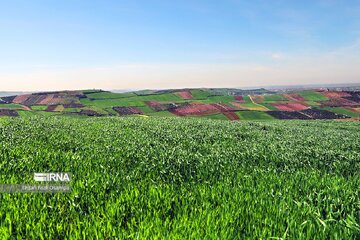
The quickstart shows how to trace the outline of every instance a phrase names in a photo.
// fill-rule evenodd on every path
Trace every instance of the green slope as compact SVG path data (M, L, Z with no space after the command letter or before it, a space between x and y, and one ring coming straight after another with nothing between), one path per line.
M323 101L328 100L328 98L320 93L319 92L311 91L301 91L296 93L301 96L306 100L309 101Z
M273 120L274 118L265 112L257 111L239 111L235 113L240 117L240 120Z

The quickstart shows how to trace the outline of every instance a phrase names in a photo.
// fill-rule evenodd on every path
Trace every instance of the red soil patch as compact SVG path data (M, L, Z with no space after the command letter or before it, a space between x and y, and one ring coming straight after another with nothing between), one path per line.
M179 91L181 92L176 92L177 95L181 97L181 98L185 100L189 100L193 99L193 97L190 91Z
M0 109L0 116L13 116L11 117L19 116L18 112L14 110L2 109Z
M25 94L23 95L19 95L14 98L13 103L21 104L27 100L27 99L31 97L31 94Z
M174 114L180 116L185 116L189 115L198 116L204 116L218 113L220 112L217 107L214 106L210 104L204 104L200 105L190 105L177 108L169 110Z
M323 101L321 102L322 106L338 107L345 106L360 106L360 104L356 102L347 99L341 98L334 98L327 101Z
M356 113L359 113L360 115L360 108L345 108L352 111Z
M324 92L320 93L322 94L329 98L336 98L347 97L351 97L351 94L347 93L348 92L333 91L327 91L329 92Z
M56 110L54 109L56 109L58 105L51 105L47 107L46 111L51 112Z
M35 104L40 105L56 105L73 104L80 104L80 103L76 97L70 95L62 94L50 94L41 99Z
M40 102L44 99L46 98L46 96L40 95L32 95L24 101L23 100L22 104L27 105L29 106L38 104Z
M233 121L236 120L240 120L239 116L233 112L225 112L223 113L229 120Z
M54 96L52 93L51 95L47 95L45 99L42 100L38 103L41 105L52 105L49 103L51 103L54 97Z
M243 96L234 96L234 98L236 102L245 103L245 99L244 101Z
M161 105L161 103L156 101L145 101L145 105L146 103L149 107L154 108L160 105Z
M114 110L120 114L121 115L126 115L139 114L143 114L143 113L139 108L135 107L113 107L113 111Z
M175 108L179 105L171 102L167 103L154 101L145 101L146 104L155 111L167 111ZM189 103L185 103L183 104L187 104Z
M226 105L225 104L215 103L213 104L209 104L211 105L218 109L219 111L224 112L228 112L240 110Z
M307 109L308 109L308 107L300 103L284 103L282 104L278 103L280 104L270 104L273 106L277 108L278 110L283 111L301 111Z
M305 99L301 96L297 94L284 94L282 95L292 101L305 101Z
M229 103L238 109L242 110L243 109L247 109L245 108L240 104L237 102L231 102Z

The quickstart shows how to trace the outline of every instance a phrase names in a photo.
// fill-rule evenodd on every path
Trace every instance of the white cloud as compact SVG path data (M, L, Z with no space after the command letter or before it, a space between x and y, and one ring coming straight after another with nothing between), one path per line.
M272 53L271 56L272 59L275 60L281 60L285 58L285 55L281 53Z

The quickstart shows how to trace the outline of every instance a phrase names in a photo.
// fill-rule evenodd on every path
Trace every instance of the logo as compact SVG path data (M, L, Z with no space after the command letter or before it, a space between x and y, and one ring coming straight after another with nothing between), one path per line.
M70 182L70 173L34 173L34 180L38 182Z

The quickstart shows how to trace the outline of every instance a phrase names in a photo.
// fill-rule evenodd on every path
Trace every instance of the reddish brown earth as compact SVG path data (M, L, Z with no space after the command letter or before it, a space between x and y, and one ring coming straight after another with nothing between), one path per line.
M48 95L47 95L45 99L44 99L39 102L40 105L50 105L50 104L52 101L54 97L54 95L52 94Z
M242 110L243 109L247 109L245 108L243 106L242 107L240 103L236 102L231 102L229 103L238 109Z
M234 98L236 102L245 103L245 99L244 101L243 96L234 96Z
M305 101L305 99L301 96L297 94L284 94L282 95L292 101Z
M165 102L149 101L145 101L145 105L146 104L155 111L168 111L182 105L190 105L189 103L185 103L177 104L170 102Z
M224 112L236 111L240 109L236 108L235 108L225 105L226 104L217 103L213 103L215 104L210 104L213 106L219 110L219 111Z
M347 99L341 98L335 98L325 101L323 101L321 102L322 106L338 107L345 106L352 106L357 107L355 106L360 106L360 104L356 102Z
M333 91L330 91L326 92L321 92L321 94L322 94L329 98L336 98L347 97L351 97L351 94L347 93L348 92Z
M24 101L21 103L28 106L35 105L42 101L42 100L46 98L46 96L42 95L32 95Z
M113 107L113 109L121 115L126 115L139 114L143 114L143 113L139 108L135 107Z
M21 104L27 100L27 99L31 97L31 94L25 94L23 95L19 95L14 98L13 103Z
M154 101L145 101L145 104L149 105L148 106L154 110L155 110L162 104L160 102Z
M52 112L50 111L55 111L55 109L56 109L58 105L49 105L46 110L47 111Z
M233 112L224 112L223 114L230 120L234 121L235 120L240 120L239 116Z
M218 113L222 112L217 108L210 104L204 104L200 105L190 105L173 109L169 111L176 115L181 116L193 115L196 116L204 116Z
M193 99L193 97L190 91L179 91L181 92L177 92L176 94L181 97L181 98L185 100L189 100Z
M300 103L280 103L278 104L270 104L273 106L277 108L278 110L283 111L299 111L304 110L310 108Z
M352 111L356 113L360 113L360 108L347 108L347 109Z
M14 110L4 109L0 109L0 116L11 116L16 117L14 116L19 116L18 112Z

